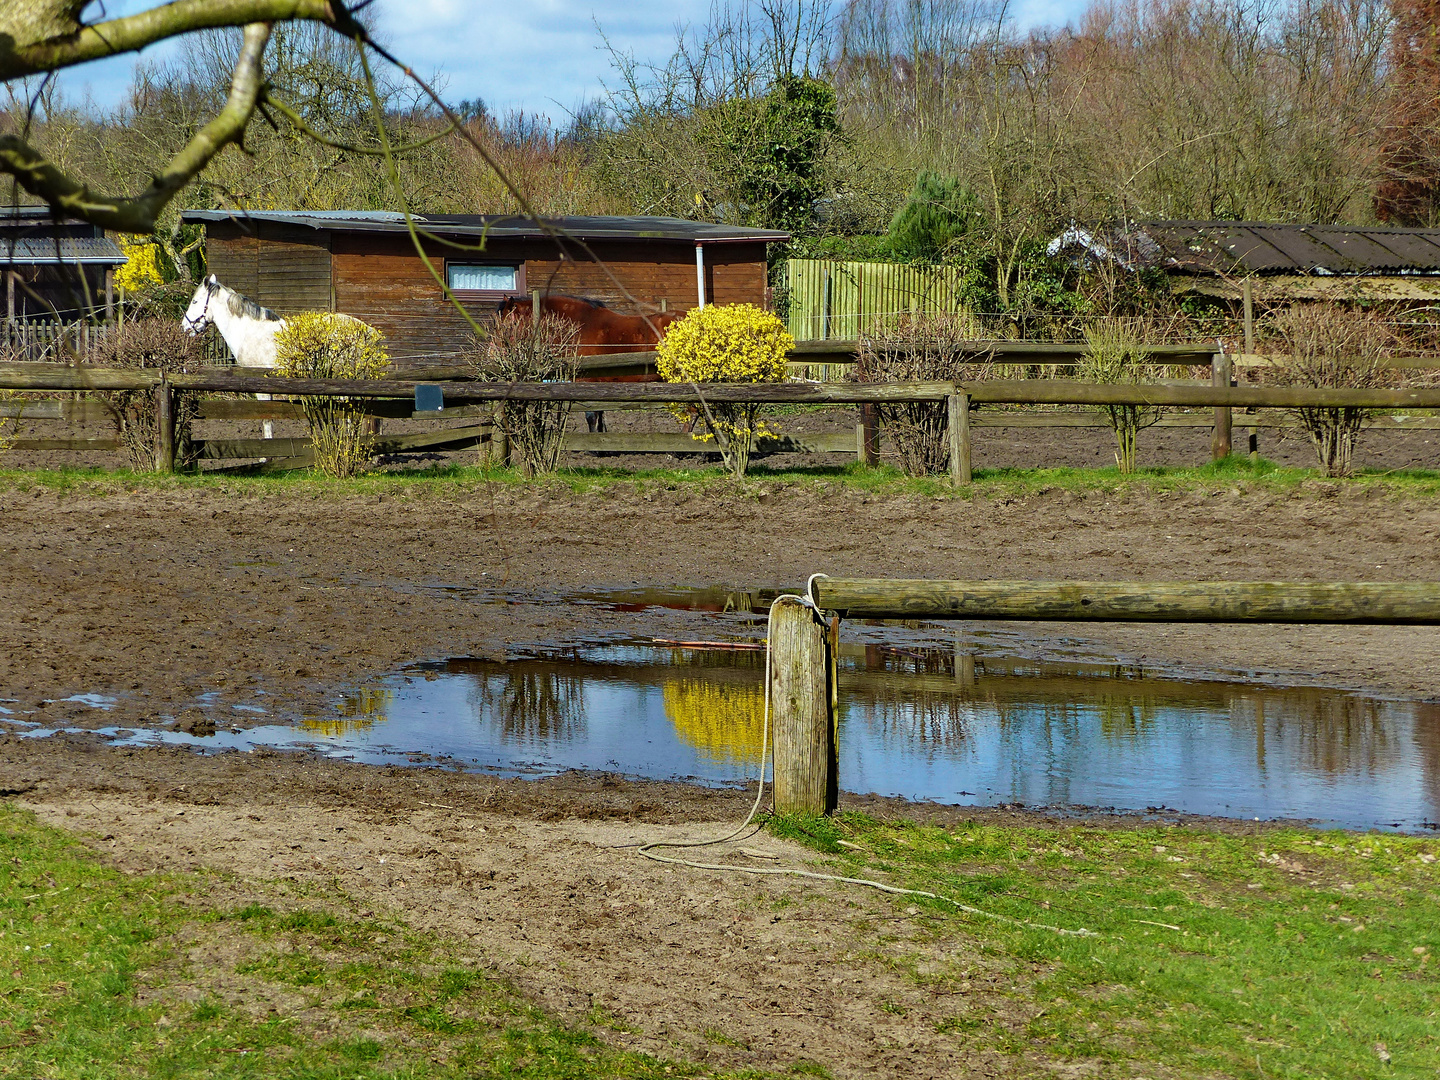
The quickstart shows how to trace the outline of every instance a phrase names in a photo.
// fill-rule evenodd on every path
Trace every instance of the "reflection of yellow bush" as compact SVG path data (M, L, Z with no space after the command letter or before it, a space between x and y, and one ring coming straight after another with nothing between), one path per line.
M393 699L393 693L389 688L363 688L345 697L337 708L337 716L329 718L310 717L300 720L300 727L307 732L330 737L339 737L351 732L364 730L372 726L376 721L385 719L388 708Z
M663 693L664 708L681 739L715 760L754 762L759 760L762 748L764 699L762 688L719 684L687 680L664 684Z

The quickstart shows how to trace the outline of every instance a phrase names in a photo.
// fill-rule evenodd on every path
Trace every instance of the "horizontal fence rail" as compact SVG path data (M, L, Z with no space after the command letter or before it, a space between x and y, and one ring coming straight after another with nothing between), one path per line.
M155 394L163 428L173 412L174 393L267 395L290 401L200 400L200 419L271 419L297 416L296 398L344 397L372 416L442 419L442 413L414 411L417 387L438 384L445 404L444 418L485 417L485 405L507 402L568 402L594 411L621 405L656 408L678 404L766 403L819 406L860 405L863 418L854 440L830 434L773 440L760 452L847 453L852 445L858 458L872 464L878 461L874 405L928 403L945 405L950 477L956 484L970 481L973 427L1101 427L1105 422L1095 413L1058 412L1038 413L982 406L1081 406L1147 405L1186 409L1214 407L1214 416L1173 415L1160 419L1165 427L1209 427L1215 432L1211 454L1218 459L1230 454L1232 423L1243 430L1278 424L1253 412L1233 415L1235 409L1289 409L1440 410L1440 387L1356 389L1230 385L1223 366L1215 382L1105 385L1055 379L869 383L792 381L760 384L616 381L530 382L483 382L451 378L433 383L416 377L367 380L298 379L275 376L268 369L208 367L182 372L39 363L0 363L0 390L42 392L129 391ZM705 452L704 444L658 436L617 433L609 438L574 436L568 442L571 450L650 453ZM102 419L105 401L63 403L7 401L0 417L75 419ZM14 450L103 449L108 440L53 440L26 437L9 443ZM206 456L273 458L275 450L251 447L249 440L219 440L201 451ZM1440 417L1407 415L1373 418L1369 426L1396 430L1440 426ZM378 448L382 454L433 444L413 442ZM304 453L286 453L290 468L309 463ZM457 373L452 368L425 370L433 378ZM451 448L442 434L434 449Z
M833 384L788 383L605 383L457 382L444 386L447 401L561 401L695 403L703 401L730 403L842 404L941 401L959 393L975 404L1139 405L1296 408L1440 408L1440 388L1384 389L1125 384L1105 385L1059 380L997 380L966 383L918 382ZM363 398L398 398L412 396L419 379L335 380L285 378L244 373L234 368L167 375L166 380L173 389L203 392L265 393L287 396L341 396ZM0 364L0 389L47 391L152 389L162 381L162 374L153 371L58 365Z
M851 618L1088 621L1427 624L1440 623L1440 583L1178 582L1140 583L1088 582L876 580L818 577L812 585L812 597L820 608Z

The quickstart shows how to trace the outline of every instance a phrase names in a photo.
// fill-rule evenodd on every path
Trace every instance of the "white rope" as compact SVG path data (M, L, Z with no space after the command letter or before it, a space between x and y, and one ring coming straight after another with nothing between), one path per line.
M785 594L776 597L770 608L764 676L764 708L762 724L762 749L756 798L744 820L730 833L716 839L689 841L652 841L639 846L637 854L654 861L704 870L771 876L788 876L868 887L893 895L917 896L946 903L962 912L1008 924L1076 936L1096 936L1094 932L1083 928L1075 930L1034 923L974 907L947 896L923 890L900 887L869 879L829 874L794 868L773 868L704 863L679 857L660 854L656 848L700 848L720 845L736 839L751 825L762 804L769 745L771 675L769 642L773 640L773 618L777 607L783 603L792 603L808 608L823 620L823 615L814 598L814 581L829 575L812 574L806 583L805 595Z

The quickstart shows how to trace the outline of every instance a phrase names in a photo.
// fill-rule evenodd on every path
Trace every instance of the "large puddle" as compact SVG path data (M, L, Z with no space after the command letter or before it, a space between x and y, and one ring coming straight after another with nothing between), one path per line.
M839 780L842 790L960 804L1182 812L1250 819L1290 818L1349 828L1428 829L1440 818L1440 704L1366 697L1337 691L1165 679L1145 671L1090 663L1042 663L973 647L975 639L942 629L906 648L877 644L843 644L839 664ZM167 730L111 731L120 741L191 743L209 748L302 747L366 762L449 760L463 768L538 777L571 769L610 770L630 776L729 784L753 778L761 753L763 651L633 643L587 645L505 661L462 659L416 666L339 700L333 712L291 725L265 725L198 736ZM937 648L935 638L948 632L956 643Z

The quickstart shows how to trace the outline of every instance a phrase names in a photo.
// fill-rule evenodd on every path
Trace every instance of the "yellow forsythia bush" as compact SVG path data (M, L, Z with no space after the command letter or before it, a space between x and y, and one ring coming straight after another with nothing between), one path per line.
M389 369L389 359L379 331L350 316L328 312L307 312L287 317L276 335L276 373L295 378L356 380L382 378ZM310 430L317 467L330 476L342 478L358 474L373 454L375 438L358 402L345 397L307 397L301 400Z
M786 355L795 345L795 340L778 317L751 304L733 304L693 309L669 328L657 348L657 367L663 379L672 382L776 382L785 380Z
M119 242L127 261L116 270L114 284L132 295L140 294L163 284L165 279L159 258L160 252L158 245L140 236L121 236Z
M657 348L657 370L669 382L728 382L741 383L780 382L786 378L786 356L796 343L780 318L751 304L736 304L693 309L670 326ZM752 403L704 403L698 412L705 430L693 436L702 442L714 439L728 468L737 479L744 477L752 450L762 435L771 433L758 419L764 406ZM681 419L693 424L697 417L688 410Z

